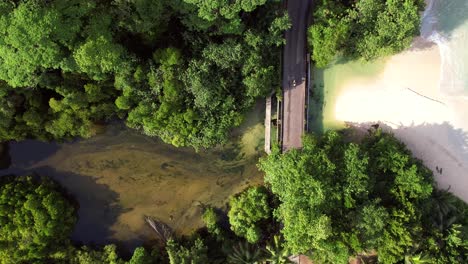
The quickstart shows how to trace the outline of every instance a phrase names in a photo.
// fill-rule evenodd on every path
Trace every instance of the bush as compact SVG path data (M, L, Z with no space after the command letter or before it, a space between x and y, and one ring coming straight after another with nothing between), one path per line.
M206 208L202 216L202 219L206 226L209 233L217 237L221 236L221 230L218 224L219 222L219 217L215 211L213 207L210 207Z

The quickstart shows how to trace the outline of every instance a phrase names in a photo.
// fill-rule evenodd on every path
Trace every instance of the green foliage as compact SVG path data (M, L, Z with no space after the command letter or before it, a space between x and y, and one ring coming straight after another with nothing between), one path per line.
M309 42L313 50L312 57L318 67L325 67L332 62L337 55L343 55L345 58L371 60L384 56L395 54L409 47L414 37L418 34L420 19L423 4L423 0L360 0L349 6L345 5L346 1L336 1L322 0L314 13L314 22L308 32Z
M443 250L442 249L439 261L441 263L463 263L468 261L468 237L466 231L466 227L462 234L462 226L458 224L454 224L447 230L446 235L442 238L445 243Z
M166 247L167 253L169 257L170 264L203 264L208 263L207 248L201 239L196 239L193 244L193 245L189 247L185 247L179 244L171 238L167 243Z
M283 246L283 242L280 237L281 236L275 235L273 238L273 243L267 245L266 248L267 257L266 258L269 264L288 264L293 263L288 259L291 255L289 251Z
M39 82L41 73L48 70L59 69L66 60L68 54L69 48L73 46L80 29L81 21L81 17L88 13L93 7L92 2L72 0L68 3L69 7L63 7L61 1L55 1L49 6L40 5L38 1L22 1L15 8L11 1L2 2L2 9L6 12L2 12L0 21L0 62L3 66L0 72L0 79L4 80L14 87L27 86L36 86Z
M156 263L153 259L151 255L142 247L139 247L135 249L131 259L129 260L128 264L149 264Z
M262 221L269 219L271 216L271 206L270 208L268 193L264 187L251 187L238 195L231 198L229 205L230 205L230 209L228 213L231 228L236 235L246 238L249 243L257 243L262 237L262 232L261 225Z
M1 263L23 263L46 262L60 259L65 255L68 243L68 238L76 221L75 209L60 193L54 183L46 179L28 176L22 177L17 177L3 176L0 183L0 259Z
M104 246L103 250L94 250L89 248L85 246L80 249L76 250L70 262L73 264L99 264L103 263L110 264L126 264L118 255L116 246L112 244ZM137 263L139 262L134 262Z
M265 181L281 202L275 213L284 226L281 231L284 236L286 247L294 253L310 253L315 261L330 263L345 263L350 255L373 250L377 251L379 261L383 263L398 263L406 257L415 261L427 256L444 259L441 263L462 263L467 252L465 248L465 235L460 231L467 227L465 209L457 211L453 205L457 204L461 209L467 207L433 191L433 182L432 173L418 161L414 159L404 145L391 136L378 130L368 136L359 144L346 142L341 134L334 132L328 132L320 138L309 135L303 138L303 150L291 150L284 154L276 150L269 156L261 160L259 166L266 173ZM450 259L456 255L457 259Z
M204 212L203 211L202 219L207 228L209 233L217 237L221 236L221 229L219 226L219 222L220 220L218 215L212 207L208 207L210 208L206 208Z
M445 190L436 190L427 202L424 209L424 219L430 237L416 252L426 257L430 257L433 263L465 263L468 259L468 205Z
M227 260L229 264L260 264L263 258L261 250L256 246L250 244L246 242L244 243L240 242L232 248L232 252L228 255Z
M308 30L308 40L309 44L312 48L312 57L317 67L321 68L325 67L335 59L336 55L340 55L349 40L349 36L351 32L352 26L349 19L345 17L346 14L344 6L337 1L324 1L324 4L318 8L314 15L314 22Z
M240 34L244 28L241 18L241 12L252 12L259 6L263 5L268 1L264 0L245 1L237 0L233 1L215 0L183 0L187 5L184 11L191 13L191 18L187 20L186 24L197 29L206 29L210 27L217 27L220 32L226 34Z
M124 51L120 45L114 43L109 39L103 36L100 36L95 39L91 38L85 42L74 52L73 56L80 72L87 73L93 80L105 80L108 74L115 72L118 68L119 64L122 63Z
M279 152L274 152L268 158L261 161L260 166L266 173L265 180L271 187L272 192L277 195L282 204L277 210L277 214L284 226L282 231L288 246L294 253L305 252L312 247L314 248L319 246L320 241L327 239L331 232L331 218L324 213L319 209L327 207L326 198L338 195L333 188L322 188L324 184L332 185L334 181L335 166L328 158L324 150L318 149L315 142L311 139L305 139L303 152L301 153L295 150L290 151L287 155L280 155ZM324 183L320 183L323 179Z
M113 11L118 22L118 26L124 30L136 34L140 34L148 41L155 41L157 37L164 32L167 27L167 24L171 14L167 8L165 1L139 0L114 0L112 3L115 8Z
M279 4L265 1L203 1L185 0L165 1L131 0L98 1L60 0L44 1L26 0L22 1L2 1L0 5L0 74L1 102L0 140L19 140L30 137L48 140L93 136L97 125L116 117L125 119L127 125L176 146L208 147L225 142L232 127L239 125L245 112L251 107L256 99L268 93L279 84L279 48L284 42L282 33L289 25L288 17L277 11ZM166 34L170 23L172 34Z

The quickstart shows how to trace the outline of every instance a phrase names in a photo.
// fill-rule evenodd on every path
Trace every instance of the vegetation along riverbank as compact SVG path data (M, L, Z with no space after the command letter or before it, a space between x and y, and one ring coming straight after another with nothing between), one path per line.
M105 264L289 264L294 255L305 255L315 263L468 263L468 204L437 183L433 172L397 138L376 124L367 130L335 126L336 130L324 128L325 87L312 80L310 117L316 133L305 133L301 148L284 151L275 143L269 156L263 153L262 99L281 85L281 50L285 42L283 33L291 26L283 1L267 0L111 0L96 1L88 0L0 0L0 140L6 169L0 180L0 263ZM313 65L325 69L342 64L358 70L362 62L377 60L374 70L381 59L408 49L419 32L424 0L316 0L314 4L307 37ZM341 112L352 112L349 106ZM307 20L296 24L306 26ZM333 73L342 76L336 68Z

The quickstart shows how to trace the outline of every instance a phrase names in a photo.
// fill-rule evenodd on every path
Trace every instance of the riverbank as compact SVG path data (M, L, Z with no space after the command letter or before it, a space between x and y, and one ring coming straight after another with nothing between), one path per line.
M60 183L78 202L80 206L78 211L79 219L72 236L73 240L87 244L103 244L114 243L129 251L145 242L155 238L154 233L144 220L145 215L157 219L169 225L179 235L189 235L195 230L203 226L201 219L202 209L207 205L224 208L231 195L238 193L249 186L262 184L263 176L256 167L258 157L263 154L263 141L264 131L263 122L265 105L261 102L247 115L243 124L232 131L231 139L226 145L196 152L191 148L178 148L163 143L158 139L145 136L135 131L127 129L121 124L109 125L104 133L86 140L59 144L27 140L11 144L12 164L9 169L0 171L3 174L13 173L19 175L34 173L51 177Z
M464 200L468 201L468 147L468 101L460 97L454 97L444 94L439 87L441 75L441 59L439 50L436 45L417 39L411 49L400 54L368 64L362 64L356 68L352 67L356 62L334 66L324 71L325 94L329 88L333 96L325 95L327 103L324 109L324 124L334 124L335 128L339 126L351 125L366 128L375 123L380 123L383 129L393 133L408 146L415 156L423 160L426 165L433 171L440 188L448 189ZM326 71L333 71L332 75Z

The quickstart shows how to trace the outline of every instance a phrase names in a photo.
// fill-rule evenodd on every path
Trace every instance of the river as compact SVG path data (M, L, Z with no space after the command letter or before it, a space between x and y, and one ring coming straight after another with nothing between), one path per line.
M249 113L243 125L233 131L230 142L224 146L197 152L190 148L175 148L158 140L128 129L122 124L113 124L108 126L103 133L90 139L59 144L28 140L10 144L12 163L9 169L1 171L2 174L13 173L22 175L34 172L51 177L62 184L79 202L79 219L72 236L75 241L97 244L115 243L127 249L131 249L153 238L153 231L144 223L144 216L149 216L167 223L179 234L189 234L202 225L201 212L204 205L224 207L230 196L242 190L248 186L262 183L263 177L256 167L256 163L263 150L264 138L264 104L258 103L253 112Z

